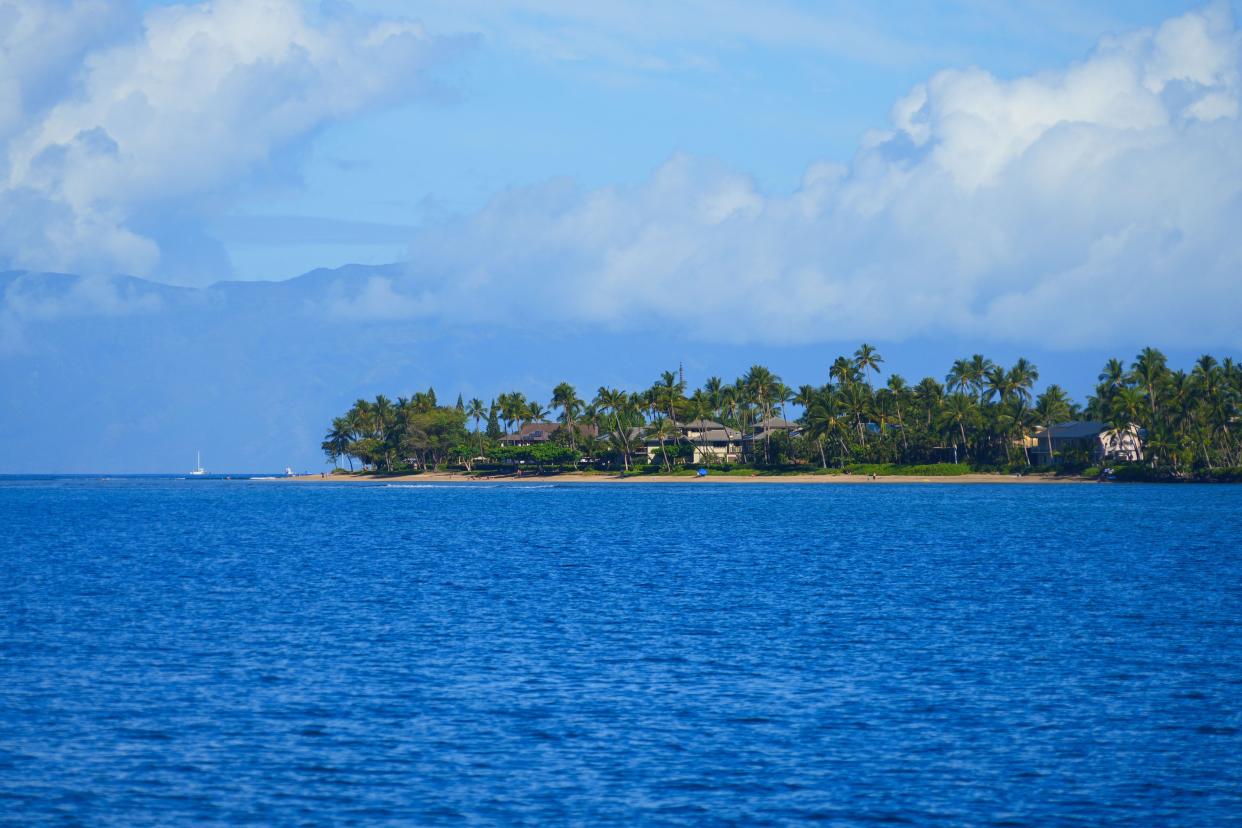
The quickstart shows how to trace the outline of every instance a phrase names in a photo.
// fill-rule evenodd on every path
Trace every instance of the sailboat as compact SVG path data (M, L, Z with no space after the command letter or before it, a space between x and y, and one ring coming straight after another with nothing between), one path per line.
M201 451L197 451L197 459L196 468L189 474L196 476L202 476L207 474L206 470L202 467L201 460Z

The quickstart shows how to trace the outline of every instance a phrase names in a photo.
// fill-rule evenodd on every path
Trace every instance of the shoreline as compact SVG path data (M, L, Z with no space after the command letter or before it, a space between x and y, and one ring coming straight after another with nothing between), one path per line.
M870 478L865 475L828 475L806 474L738 476L710 475L704 477L668 475L647 475L623 477L609 474L586 474L574 472L545 475L475 477L460 473L442 472L423 472L412 474L375 475L297 475L264 482L305 483L429 483L482 484L562 483L581 484L597 483L617 485L636 484L713 484L717 483L740 484L815 484L876 485L909 483L924 484L967 484L1046 485L1091 484L1099 481L1080 478L1065 478L979 473L950 476L889 475Z

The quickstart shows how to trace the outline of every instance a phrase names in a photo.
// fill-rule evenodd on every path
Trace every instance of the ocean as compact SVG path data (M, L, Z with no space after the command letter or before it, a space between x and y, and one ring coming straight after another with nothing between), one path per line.
M293 484L226 480L5 478L0 483L0 815L6 824L779 825L1242 825L1242 487L1178 485L554 485Z

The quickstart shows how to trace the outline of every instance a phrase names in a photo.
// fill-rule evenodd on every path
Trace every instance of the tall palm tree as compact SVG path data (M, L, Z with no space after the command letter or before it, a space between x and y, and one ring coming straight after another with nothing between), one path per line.
M473 398L466 404L465 411L468 418L472 418L475 422L475 432L479 433L481 421L487 417L487 410L481 399Z
M675 424L677 420L677 409L684 398L685 384L680 378L678 372L668 371L663 371L658 386L661 391L660 397L663 409Z
M659 443L666 471L671 471L672 467L667 450L667 442L680 439L680 433L675 423L661 416L657 416L648 430L648 436L656 438Z
M1159 406L1158 402L1159 390L1168 373L1167 360L1164 354L1156 349L1149 347L1143 349L1136 358L1131 373L1145 391L1151 414L1151 423L1153 428L1157 425Z
M864 343L854 353L854 365L860 375L865 379L868 371L873 371L878 375L880 371L880 366L884 361L874 346ZM865 381L870 385L869 379Z
M956 392L945 399L940 415L942 426L949 429L957 428L965 453L969 456L969 445L966 434L967 425L973 426L977 420L978 413L975 401L962 392ZM955 449L955 463L957 458Z
M1047 448L1049 464L1055 464L1051 430L1054 425L1069 419L1070 413L1068 396L1060 386L1054 384L1047 387L1037 399L1033 410L1035 416L1044 427L1047 440Z
M372 419L376 432L376 438L384 446L382 455L386 471L391 471L392 465L392 454L395 448L392 444L392 438L395 432L395 419L396 411L390 399L381 394L377 396L372 407Z
M703 390L711 404L714 418L719 419L723 419L723 392L725 387L721 378L717 376L711 376L706 381L703 387Z
M796 405L802 407L804 411L808 408L820 392L814 385L806 384L800 386L791 401Z
M914 399L923 411L924 417L924 428L930 431L937 413L944 397L944 388L934 379L930 377L924 377L914 389Z
M1008 400L1013 393L1014 385L1014 376L1000 365L993 365L986 375L984 383L983 399L989 402L1002 402Z
M835 438L840 444L843 458L848 455L849 449L843 435L849 431L835 393L827 390L813 398L808 406L803 418L809 436L815 440L821 456L822 468L828 468L824 448L825 441Z
M550 412L541 404L536 401L532 400L527 403L525 414L527 418L527 422L533 423L537 423L545 421Z
M1009 383L1013 394L1026 403L1031 399L1033 386L1040 376L1037 367L1025 358L1019 358L1009 373Z
M707 394L702 389L697 389L692 396L686 400L684 412L688 422L708 420L713 416L713 407ZM707 457L706 433L708 429L700 428L700 457Z
M981 399L987 383L987 378L995 367L994 363L980 354L974 354L967 362L967 378L969 386L973 389L976 399Z
M751 366L742 379L742 383L749 395L761 409L764 421L770 420L774 401L780 392L781 383L780 379L765 367L757 364ZM770 462L770 428L765 426L764 430L765 446L765 462Z
M954 361L945 379L945 387L951 392L964 392L971 388L971 369L969 361L965 359L959 359Z
M844 386L855 382L858 378L858 370L856 365L850 358L843 356L838 356L829 368L829 376L831 380L835 380L838 386Z
M576 419L584 403L578 396L574 387L569 382L561 382L553 389L552 403L553 407L560 408L562 413L560 418L568 430L570 435L571 448L576 449L576 440L577 436Z
M322 449L335 466L341 456L346 456L351 472L353 471L352 460L349 450L352 440L350 424L346 417L337 417L333 419L331 428L325 436L322 445Z
M837 393L843 407L852 417L856 426L860 443L865 444L866 442L864 419L868 416L871 405L871 401L868 387L858 383L850 383L840 388Z
M903 409L908 404L911 394L910 388L903 377L898 374L891 374L887 383L887 388L892 397L899 428L901 432L903 447L903 454L909 451L908 438L903 416Z
M616 431L615 432L622 446L623 467L627 472L629 468L630 445L626 426L623 421L630 403L629 395L618 389L610 389L602 385L598 390L594 403L597 409L601 414L605 412L611 414Z
M1110 358L1106 363L1104 368L1098 376L1100 386L1111 390L1119 387L1124 384L1126 372L1123 362L1119 359L1115 358Z

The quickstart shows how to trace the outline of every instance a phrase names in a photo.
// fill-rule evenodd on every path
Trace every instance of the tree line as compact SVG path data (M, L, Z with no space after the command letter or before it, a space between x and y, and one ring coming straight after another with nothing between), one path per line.
M927 376L912 384L897 373L878 383L884 359L873 345L863 344L851 356L841 355L828 366L826 383L791 387L765 366L756 365L730 383L714 376L693 390L672 370L641 391L601 387L587 400L571 383L558 383L546 405L515 390L489 400L457 398L455 405L440 405L432 388L409 397L361 399L333 421L321 447L330 461L380 471L522 461L546 465L580 463L626 470L647 463L645 445L659 445L652 461L667 469L694 456L683 425L708 419L744 435L760 432L762 439L747 440L740 463L762 467L810 465L826 468L854 463L921 464L955 462L993 470L1028 467L1040 433L1054 452L1047 428L1069 421L1096 420L1116 429L1139 428L1144 433L1144 466L1176 475L1242 466L1238 433L1242 423L1242 368L1230 358L1200 357L1190 371L1171 369L1163 353L1147 347L1129 364L1111 358L1100 373L1094 393L1081 405L1055 383L1036 393L1039 371L1025 358L1007 367L978 354L954 362L942 380ZM527 424L550 421L562 424L545 446L502 445L499 438ZM1081 467L1090 462L1089 448L1075 447L1052 455L1056 464ZM796 430L757 428L773 418L796 420Z

